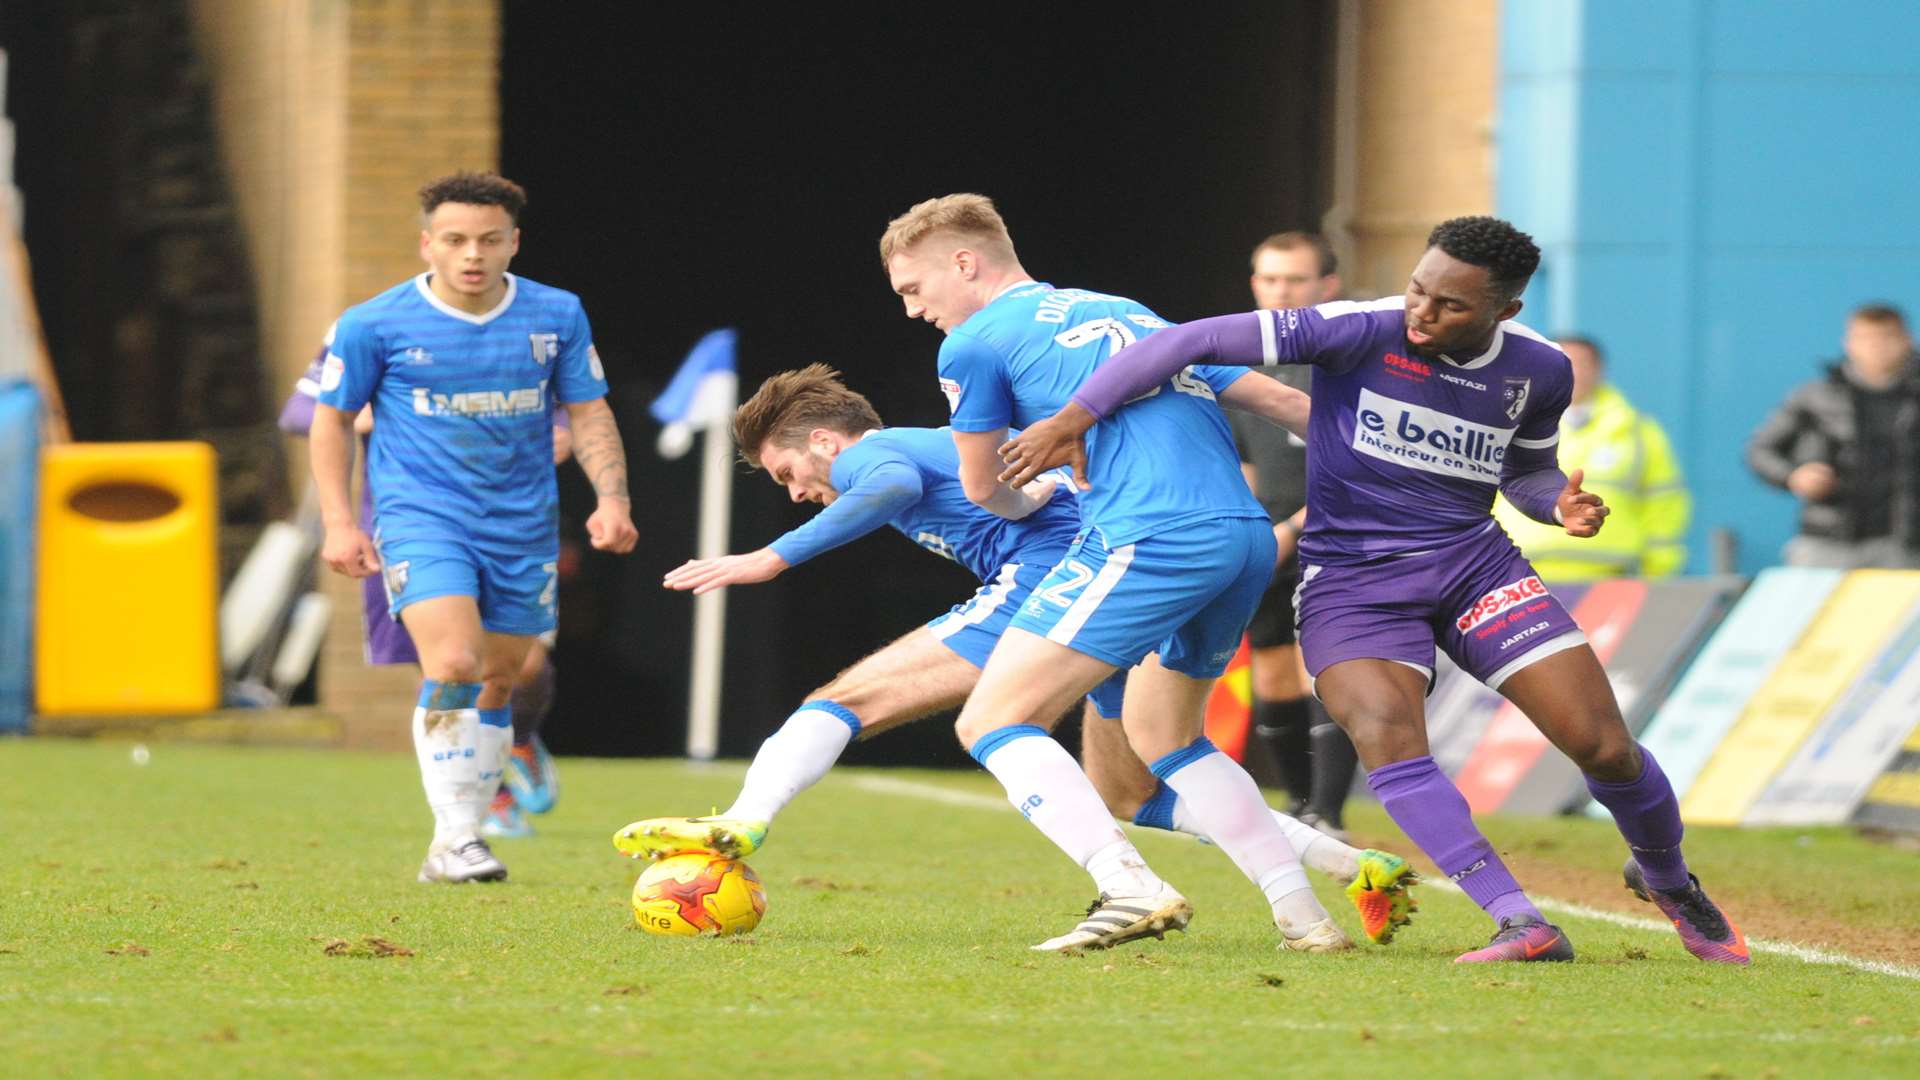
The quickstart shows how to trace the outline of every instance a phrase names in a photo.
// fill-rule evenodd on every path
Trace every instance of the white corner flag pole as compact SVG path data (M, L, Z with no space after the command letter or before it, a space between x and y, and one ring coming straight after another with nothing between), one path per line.
M692 666L687 754L693 760L711 760L717 755L722 687L726 587L695 597ZM720 558L728 553L734 449L730 423L723 420L706 424L704 430L697 554L700 559ZM715 415L730 417L737 404L737 381L730 372L725 377L724 406Z

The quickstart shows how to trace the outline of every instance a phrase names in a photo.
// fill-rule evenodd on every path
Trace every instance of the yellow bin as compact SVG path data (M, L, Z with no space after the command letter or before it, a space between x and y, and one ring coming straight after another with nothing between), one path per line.
M52 445L43 450L40 491L36 657L36 698L40 713L96 715L209 711L219 705L220 685L217 647L216 454L205 442Z

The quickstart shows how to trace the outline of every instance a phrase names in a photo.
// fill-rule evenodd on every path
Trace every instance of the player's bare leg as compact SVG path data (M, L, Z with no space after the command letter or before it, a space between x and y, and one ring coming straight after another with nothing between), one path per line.
M980 676L980 672L922 626L863 659L817 690L760 747L734 803L723 814L698 818L656 818L633 822L614 835L614 846L632 857L657 858L687 850L711 850L736 858L749 854L763 843L772 818L800 793L823 777L853 738L868 736L962 704Z
M1747 964L1750 956L1741 930L1705 895L1682 855L1683 826L1675 793L1654 757L1637 744L1623 721L1606 674L1590 647L1585 644L1547 656L1511 675L1499 688L1555 745L1582 769L1593 797L1609 810L1631 853L1624 870L1627 886L1642 899L1655 903L1674 924L1686 948L1697 957L1715 963Z
M1090 700L1083 704L1081 750L1082 767L1114 817L1131 821L1162 786L1131 747L1120 719L1102 717Z

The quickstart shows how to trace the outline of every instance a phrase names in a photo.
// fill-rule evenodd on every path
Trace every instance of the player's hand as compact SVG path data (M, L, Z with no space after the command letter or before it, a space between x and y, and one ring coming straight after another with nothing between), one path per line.
M630 553L637 541L637 531L630 519L630 503L625 499L602 498L585 525L591 544L595 549L620 554Z
M755 552L703 560L690 560L663 577L663 587L680 591L691 591L699 595L730 585L759 583L770 580L788 568L786 560L770 549L762 549Z
M1049 503L1058 489L1060 481L1056 476L1043 476L1019 487L1022 494L1028 498L1036 511Z
M1803 501L1816 502L1825 500L1833 494L1838 485L1837 473L1830 465L1820 462L1810 462L1796 467L1787 477L1787 489Z
M351 523L327 527L321 551L321 557L333 571L354 578L364 578L380 572L381 564L376 550L367 533Z
M1094 417L1077 403L1070 402L1055 415L1031 425L999 448L999 454L1008 467L999 476L1000 481L1014 487L1020 487L1034 481L1043 471L1070 463L1074 481L1083 489L1088 488L1084 434L1094 423Z
M1288 519L1273 523L1273 532L1276 542L1275 572L1297 553L1300 532Z
M1576 468L1569 474L1567 483L1556 500L1556 511L1567 533L1577 537L1592 537L1599 532L1610 510L1596 493L1580 491L1585 472Z

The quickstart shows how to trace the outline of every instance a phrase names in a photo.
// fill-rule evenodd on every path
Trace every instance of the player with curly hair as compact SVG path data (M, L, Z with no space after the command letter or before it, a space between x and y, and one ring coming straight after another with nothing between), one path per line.
M1464 216L1436 226L1402 296L1202 319L1144 338L1099 368L1055 416L1034 423L1002 449L1008 482L1068 461L1085 471L1079 436L1188 364L1314 364L1309 438L1308 524L1300 544L1301 580L1296 599L1302 649L1318 695L1356 744L1373 789L1399 827L1499 924L1489 945L1458 957L1464 962L1572 960L1572 944L1533 905L1471 817L1469 804L1429 754L1424 718L1436 647L1512 702L1585 773L1593 798L1609 809L1629 847L1626 884L1672 920L1688 950L1705 961L1745 964L1749 953L1740 931L1703 892L1682 858L1678 800L1656 761L1629 733L1601 664L1572 618L1490 516L1496 489L1529 516L1584 537L1598 533L1608 509L1556 465L1559 420L1571 397L1571 366L1560 348L1513 319L1541 255L1530 237L1498 218Z

